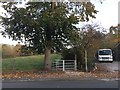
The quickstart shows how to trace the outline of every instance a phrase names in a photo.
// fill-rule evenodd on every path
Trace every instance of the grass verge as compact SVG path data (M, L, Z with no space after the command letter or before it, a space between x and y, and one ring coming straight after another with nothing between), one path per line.
M12 58L2 59L2 72L8 72L21 71L25 71L38 70L43 69L44 59L44 55L36 55L34 56L28 56L20 57ZM52 61L56 59L60 59L62 57L58 54L53 54L52 53L51 58Z

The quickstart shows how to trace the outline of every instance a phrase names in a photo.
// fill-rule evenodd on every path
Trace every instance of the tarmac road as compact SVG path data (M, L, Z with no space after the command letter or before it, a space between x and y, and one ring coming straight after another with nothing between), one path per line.
M75 81L69 80L48 80L48 81L46 80L44 81L3 81L2 86L2 88L118 88L118 80L113 80L109 81L105 80L73 80Z
M114 61L112 63L108 62L100 62L102 63L99 62L95 63L96 67L104 68L105 69L110 72L119 71L120 71L120 62Z

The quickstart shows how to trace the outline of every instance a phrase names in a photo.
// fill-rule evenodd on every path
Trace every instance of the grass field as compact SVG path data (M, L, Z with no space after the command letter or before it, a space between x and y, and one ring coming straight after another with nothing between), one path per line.
M29 56L21 57L11 58L3 59L2 62L2 72L6 72L19 71L28 71L35 70L39 70L43 68L44 59L44 55L36 55L34 56ZM52 54L51 56L51 60L59 59L62 57L60 55L56 54Z

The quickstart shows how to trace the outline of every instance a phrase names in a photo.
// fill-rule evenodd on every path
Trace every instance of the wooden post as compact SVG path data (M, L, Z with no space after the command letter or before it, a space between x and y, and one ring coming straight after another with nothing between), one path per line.
M75 59L74 64L74 69L76 72L77 68L77 61Z
M87 72L88 70L87 59L87 50L85 50L85 68Z
M56 71L57 69L57 63L58 63L56 59L55 63Z
M65 71L65 60L63 60L63 71Z
M75 53L75 57L74 66L75 64L74 69L76 72L77 68L77 55Z

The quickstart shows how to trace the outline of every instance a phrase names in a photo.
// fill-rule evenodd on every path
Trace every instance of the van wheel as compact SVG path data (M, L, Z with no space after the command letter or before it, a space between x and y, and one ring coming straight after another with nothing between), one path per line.
M113 61L110 61L111 64Z

